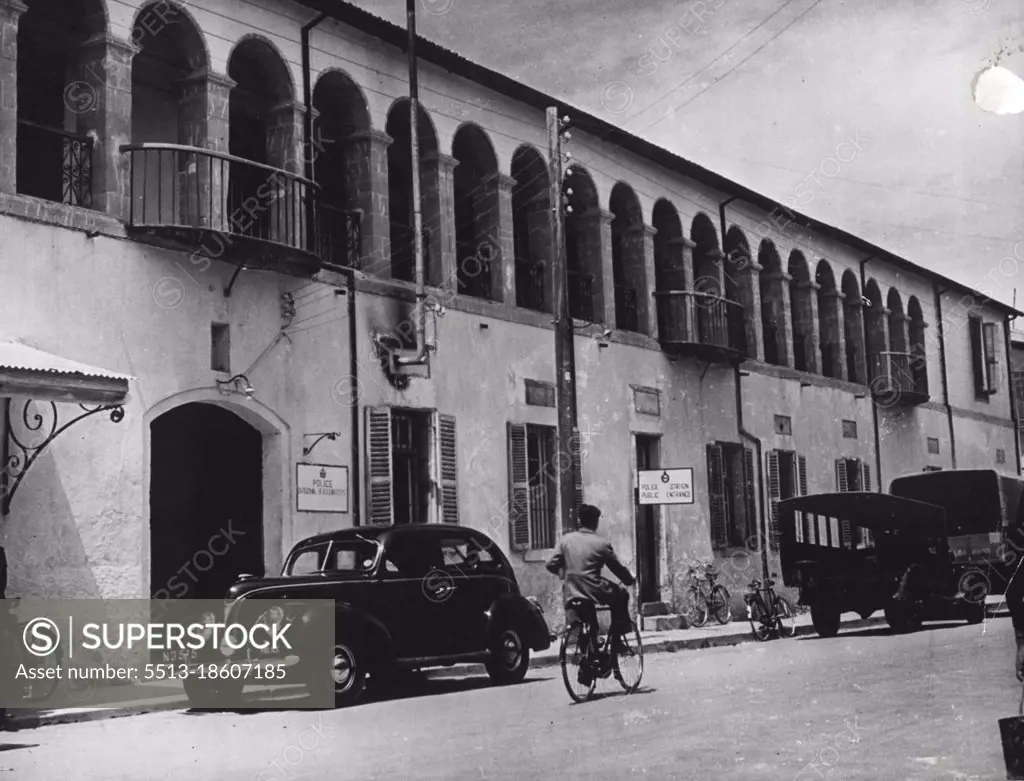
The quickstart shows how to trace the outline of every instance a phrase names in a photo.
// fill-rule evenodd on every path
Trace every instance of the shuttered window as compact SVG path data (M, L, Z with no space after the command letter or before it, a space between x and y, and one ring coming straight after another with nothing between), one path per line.
M583 502L582 452L581 444L581 436L578 428L573 427L571 442L572 467L574 487L574 499L573 518L563 519L563 531L567 532L575 529L578 511ZM551 458L557 471L558 460Z
M367 407L366 412L366 448L367 478L369 486L368 497L368 519L371 524L389 524L393 522L392 487L392 427L391 410L387 407Z
M807 495L808 489L806 458L792 451L770 450L766 455L766 469L768 477L769 497L769 544L774 550L778 548L780 537L778 503L782 500L798 495ZM805 520L801 517L801 528Z
M778 504L782 497L782 488L780 475L779 452L771 449L767 454L767 468L769 492L769 541L772 548L778 548L780 534L779 527Z
M707 463L708 473L710 526L713 547L722 548L728 544L728 524L726 495L724 458L722 445L715 443L707 445Z
M550 549L555 545L557 509L557 464L555 460L555 429L551 427L509 423L507 428L509 477L509 532L510 546L513 550Z
M757 517L757 510L755 460L754 450L750 447L744 447L743 454L743 487L746 511L746 523L741 535L742 539L741 544L749 549L749 543L758 528Z
M985 399L997 391L998 363L998 355L996 333L997 323L984 323L981 318L971 316L969 320L969 328L973 362L976 396Z
M455 415L439 414L437 427L438 435L438 481L441 493L440 500L440 518L442 523L459 524L458 487L458 471L456 425Z

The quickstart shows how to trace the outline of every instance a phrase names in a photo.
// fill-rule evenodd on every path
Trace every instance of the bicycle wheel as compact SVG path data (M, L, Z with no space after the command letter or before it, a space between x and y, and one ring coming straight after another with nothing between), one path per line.
M560 648L560 662L564 684L571 698L576 702L582 702L592 697L596 684L596 679L590 670L591 644L589 629L584 623L577 621L570 625L563 636Z
M615 677L626 692L631 693L635 692L639 686L643 673L643 650L640 632L635 622L631 622L632 628L628 634L621 637L624 648L617 651L613 642L612 647L612 663Z
M710 597L710 606L711 612L719 624L728 624L732 617L732 613L730 601L730 595L727 589L721 585L716 585L712 590Z
M698 628L704 626L709 617L708 608L703 595L698 588L691 588L689 592L689 598L684 615L687 622L687 628Z
M780 637L790 638L794 636L796 632L795 614L787 600L777 595L773 599L774 605L774 610L779 631Z
M754 638L759 641L765 641L770 637L771 629L770 624L765 623L765 611L760 597L747 602L748 612L748 618Z

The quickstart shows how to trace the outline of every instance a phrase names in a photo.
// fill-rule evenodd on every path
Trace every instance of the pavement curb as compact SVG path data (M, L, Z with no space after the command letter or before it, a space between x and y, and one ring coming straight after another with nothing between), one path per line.
M120 718L162 711L186 710L188 706L184 704L181 708L142 704L134 707L68 709L50 712L32 712L21 714L9 714L1 731L12 732L59 724L66 724ZM729 631L693 638L662 638L643 645L645 655L732 646L757 642L748 627L737 622L735 631ZM428 679L448 679L487 674L483 664L462 664L449 667L426 671ZM845 621L841 625L840 630L855 630L887 625L887 621L883 615ZM557 650L559 639L552 642L555 653L545 652L542 656L531 659L531 669L544 669L559 666L559 660ZM806 623L797 625L794 638L816 634L812 624ZM1005 612L994 610L989 613L989 618L1005 616Z

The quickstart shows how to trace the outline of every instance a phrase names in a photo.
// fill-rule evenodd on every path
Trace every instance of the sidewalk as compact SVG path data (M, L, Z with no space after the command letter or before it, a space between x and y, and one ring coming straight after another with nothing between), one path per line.
M71 723L123 717L163 710L184 710L190 706L176 684L153 683L133 685L133 706L75 708L56 710L22 710L12 712L8 717L6 731L29 729L56 724ZM698 629L642 632L641 636L645 655L737 645L754 641L747 620L734 620L725 626L716 624ZM483 664L466 664L426 671L427 678L434 679L487 675ZM854 613L843 614L840 632L888 625L880 613L863 620ZM549 668L559 664L559 644L557 638L550 648L531 656L531 669ZM796 637L814 634L809 612L796 616ZM989 618L997 618L1009 615L999 599L989 599ZM117 690L124 687L111 687L111 701L117 701Z

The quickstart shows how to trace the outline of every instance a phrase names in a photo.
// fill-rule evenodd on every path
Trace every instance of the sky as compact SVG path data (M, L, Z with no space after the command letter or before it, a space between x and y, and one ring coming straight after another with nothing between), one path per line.
M982 110L973 100L973 85L981 72L995 64L1024 77L1024 2L1017 0L460 0L419 0L417 23L420 34L479 63L553 95L746 186L1007 303L1024 303L1024 113L999 115ZM354 0L362 8L404 26L406 5L398 0Z

